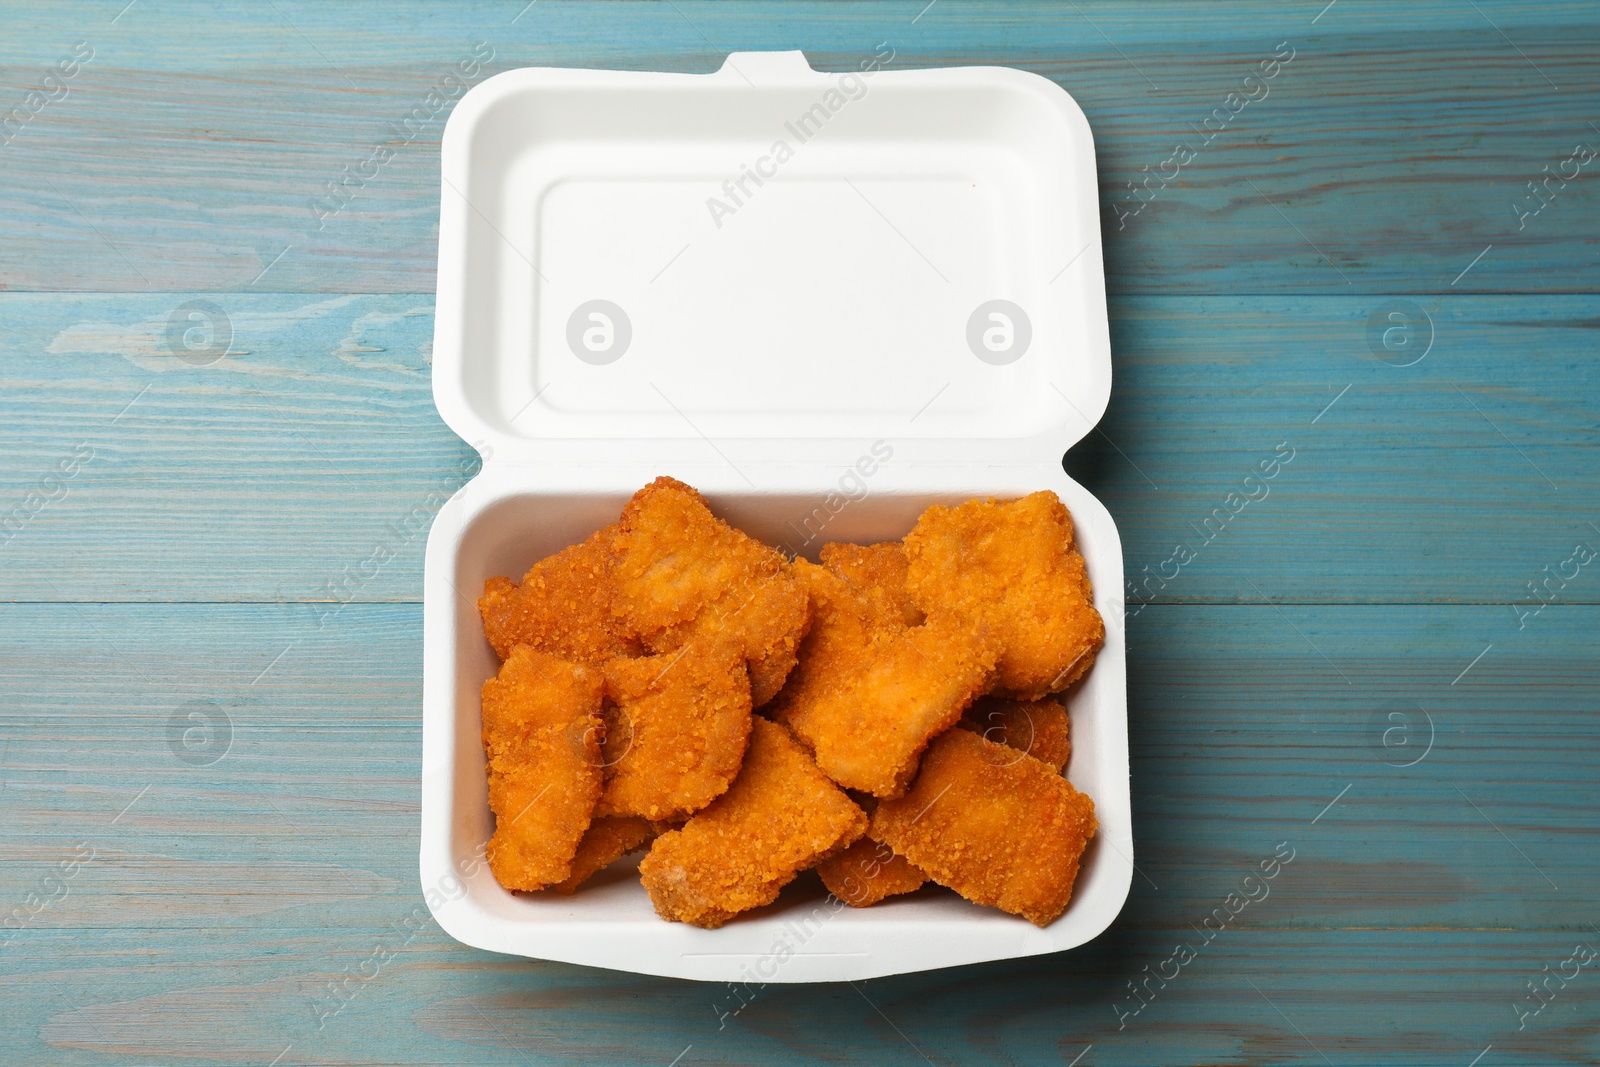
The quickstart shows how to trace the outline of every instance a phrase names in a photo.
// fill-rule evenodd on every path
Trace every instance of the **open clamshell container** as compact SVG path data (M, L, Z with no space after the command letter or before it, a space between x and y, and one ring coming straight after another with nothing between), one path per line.
M1002 67L891 71L882 50L845 75L814 72L799 52L733 54L714 75L519 69L489 79L462 98L445 131L433 393L445 422L484 454L483 470L441 509L426 551L421 881L436 920L460 942L498 952L664 976L746 982L834 982L1051 952L1082 944L1108 927L1126 899L1132 868L1120 538L1105 507L1062 472L1061 457L1104 413L1111 379L1092 135L1071 96L1043 77ZM843 908L806 875L773 904L711 931L659 920L634 873L605 871L574 896L510 893L498 885L480 857L493 828L480 735L479 686L499 669L474 604L489 576L512 575L614 520L631 492L664 473L701 488L721 517L752 535L813 560L823 542L899 539L928 504L1053 489L1070 508L1107 634L1090 675L1066 694L1073 729L1069 780L1094 799L1099 822L1066 913L1046 929L931 888L865 909Z

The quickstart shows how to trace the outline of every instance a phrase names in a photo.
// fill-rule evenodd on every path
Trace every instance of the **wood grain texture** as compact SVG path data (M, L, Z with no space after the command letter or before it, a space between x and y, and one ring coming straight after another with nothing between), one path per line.
M96 1062L107 1053L147 1061L265 1062L291 1044L290 1062L663 1062L693 1044L697 1062L803 1062L832 1057L914 1062L915 1055L850 986L760 990L752 1006L718 1030L718 988L490 957L455 945L431 923L402 926L422 905L415 881L418 607L358 604L326 628L293 609L262 605L15 605L0 609L0 657L14 668L5 723L6 901L20 901L75 844L95 849L62 896L5 943L11 1050L36 1062ZM1600 858L1590 845L1600 824L1594 635L1600 608L1550 608L1537 638L1511 654L1487 657L1452 686L1475 607L1301 606L1284 622L1260 609L1221 605L1157 607L1133 623L1140 654L1131 692L1139 876L1122 918L1100 941L1061 957L870 982L860 988L935 1062L1065 1062L1090 1042L1104 1065L1202 1058L1318 1062L1245 981L1254 981L1323 1051L1363 1062L1452 1062L1453 1049L1524 1048L1530 1062L1589 1049L1598 1011L1579 985L1526 1032L1514 1032L1522 984L1583 940ZM1249 907L1122 1031L1113 1005L1137 1006L1127 989L1225 901L1281 840L1295 852L1264 901ZM227 715L231 744L211 765L184 764L171 748L170 714L200 704ZM393 953L318 1030L327 983L356 972L376 946ZM1397 697L1411 703L1409 747L1385 735ZM1371 1010L1385 1013L1382 1030L1351 1023Z
M1582 542L1600 548L1600 386L1596 350L1600 180L1589 167L1519 230L1512 203L1581 141L1600 148L1600 15L1590 3L1110 3L561 2L336 4L115 0L70 8L33 1L8 5L0 47L0 669L0 915L23 918L0 929L0 1064L1137 1064L1546 1064L1600 1062L1600 974L1587 967L1533 1016L1531 992L1582 943L1599 947L1600 571L1585 566L1541 611L1531 589ZM1065 463L1117 516L1126 554L1133 790L1138 870L1126 909L1106 935L1068 954L861 983L757 990L742 1011L730 989L499 957L458 946L428 917L417 882L421 552L427 519L477 464L434 412L429 386L441 109L404 138L393 129L479 41L494 49L486 70L552 65L711 72L731 49L803 48L818 69L844 70L887 41L899 67L1002 63L1050 76L1081 102L1097 135L1116 379L1110 411ZM1128 186L1160 166L1282 41L1295 56L1136 216ZM212 366L186 364L167 340L174 309L197 298L223 309L234 346ZM1373 346L1368 322L1404 296L1432 322L1433 347L1415 364ZM308 203L383 142L398 155L320 226ZM1295 859L1217 934L1206 924L1282 841ZM3 120L81 40L94 56L21 125ZM1280 444L1294 451L1261 498L1241 507L1227 496ZM347 581L380 545L392 562ZM1167 979L1179 943L1196 956Z
M1133 777L1144 868L1158 885L1168 871L1228 870L1272 844L1274 828L1298 832L1348 784L1351 791L1317 825L1318 840L1363 863L1399 863L1418 839L1369 840L1374 824L1390 820L1436 842L1427 859L1454 869L1460 913L1349 900L1343 909L1387 908L1402 925L1508 925L1525 918L1548 924L1588 897L1600 860L1594 850L1563 846L1600 828L1600 786L1591 770L1600 746L1592 699L1600 678L1594 605L1550 607L1519 639L1497 632L1498 613L1484 607L1423 605L1293 605L1282 615L1256 606L1155 606L1132 621ZM0 605L0 654L29 669L7 677L5 780L8 843L28 846L22 864L54 862L48 850L83 836L98 848L120 842L142 856L178 848L190 861L332 863L361 867L364 891L414 897L420 678L419 605L353 605L326 623L312 605L183 604ZM98 923L189 924L180 913L128 911L126 903L100 910ZM221 722L214 745L174 741L192 709ZM1457 787L1517 840L1527 857L1504 845ZM30 872L7 870L0 891L25 892ZM1454 681L1483 645L1480 634L1498 638L1495 650ZM93 869L78 876L87 885L102 879ZM1317 899L1341 895L1325 885Z
M1112 300L1116 379L1110 411L1067 464L1117 515L1133 582L1160 575L1179 542L1197 554L1171 581L1137 585L1129 601L1482 602L1504 606L1532 602L1526 584L1584 540L1600 545L1600 389L1594 338L1600 300L1582 295L1526 299L1452 295L1433 309L1434 348L1410 368L1379 362L1367 345L1367 319L1386 297L1120 297ZM18 508L18 526L0 550L0 598L12 600L404 600L417 598L425 523L405 519L419 506L430 516L475 468L475 454L440 422L430 398L431 298L262 294L220 296L237 348L212 366L192 367L166 344L166 325L182 295L7 294L0 297L0 355L9 371L0 416L11 427L10 462L0 474L0 523ZM1259 498L1223 523L1213 515L1244 480L1281 443L1295 454ZM41 479L83 445L94 454L46 506L26 506ZM350 588L337 582L381 544L398 557ZM1559 594L1564 602L1600 603L1600 580L1583 574ZM196 559L229 558L226 580Z
M1576 941L1600 942L1586 924L1600 858L1591 844L1600 826L1597 607L1551 608L1527 644L1485 658L1453 686L1482 609L1432 605L1296 606L1286 619L1250 606L1157 606L1132 623L1133 776L1140 874L1117 926L1085 949L1054 958L863 983L862 989L934 1062L1064 1062L1093 1042L1097 1064L1225 1057L1317 1062L1245 980L1254 981L1325 1053L1376 1063L1436 1063L1453 1049L1523 1048L1530 1057L1585 1054L1600 1016L1580 985L1519 1034L1513 1009L1544 964L1558 965ZM5 945L14 1051L67 1064L115 1053L141 1061L266 1062L289 1044L292 1063L666 1062L691 1043L699 1063L808 1062L833 1050L849 1061L899 1062L916 1056L852 988L770 989L719 1030L718 988L492 957L456 946L425 917L415 875L419 607L357 604L326 628L293 605L39 605L0 607L0 659L30 668L9 682L0 899L19 901L80 841L95 851L65 891ZM1199 925L1281 841L1295 853L1266 896L1202 947ZM216 762L201 766L176 758L170 716L197 705L227 717L231 743ZM1118 1012L1137 1006L1126 989L1187 937L1200 957L1121 1031ZM329 982L357 972L376 947L390 952L338 1015L317 1026ZM1395 1000L1380 1032L1364 1024L1377 1001ZM65 698L59 678L81 678Z
M49 67L83 40L95 56L0 152L7 183L0 197L1 287L18 290L433 292L438 204L437 149L445 112L421 116L413 136L394 129L479 42L494 50L486 72L531 65L623 67L701 73L717 69L727 50L803 48L820 69L851 70L883 41L895 50L891 68L1004 63L1051 77L1077 96L1092 123L1098 144L1108 278L1116 289L1172 293L1441 292L1489 244L1495 246L1452 291L1593 292L1600 185L1588 170L1520 229L1512 204L1583 141L1600 148L1593 103L1600 88L1592 7L1581 0L1539 4L1430 2L1391 6L1344 0L1325 14L1262 1L1233 5L1010 2L999 6L943 2L919 18L906 4L559 3L459 3L446 6L185 3L139 4L112 23L117 3L69 18L45 3L12 5L25 31L0 44L0 80L19 104ZM397 151L335 217L321 219L308 206L382 144ZM1248 106L1226 101L1282 41L1294 56ZM1197 152L1166 184L1143 185L1183 141ZM1213 137L1203 124L1218 108L1239 109ZM1131 181L1155 199L1132 220Z
M194 934L107 932L89 942L43 937L56 965L6 989L37 1027L1 1029L17 1053L56 1063L140 1063L291 1064L560 1064L693 1062L731 1067L772 1063L982 1063L1064 1065L1093 1046L1079 1062L1115 1066L1163 1063L1465 1065L1488 1045L1509 1064L1585 1063L1596 1056L1593 1001L1570 989L1520 1032L1511 1005L1532 958L1565 959L1578 935L1549 933L1538 940L1499 931L1288 931L1240 927L1216 938L1154 1001L1120 1031L1115 1006L1132 1001L1125 984L1170 953L1179 935L1164 930L1139 933L1120 926L1072 955L864 984L766 988L719 1032L716 987L616 977L582 969L474 957L433 931L402 945L404 935L382 929L356 933L277 927L262 938L260 955L241 961L231 930ZM398 954L318 1031L315 1006L345 961L364 959L378 943ZM76 1005L58 991L91 979L102 992L96 1003ZM1349 1025L1353 987L1373 1002L1360 1026ZM1260 960L1299 957L1307 964L1291 970L1263 969Z
M44 301L17 316L15 331L1 342L9 384L1 401L16 428L5 476L5 514L16 517L0 556L12 599L348 600L417 597L422 548L433 512L477 469L477 455L444 426L433 407L428 359L431 348L432 300L415 297L254 296L227 299L235 350L211 366L196 367L176 357L166 343L167 321L184 296L7 296L5 300ZM45 505L29 498L61 463L88 449L75 475L47 488ZM345 583L377 545L388 546L399 558ZM229 559L225 579L196 559Z

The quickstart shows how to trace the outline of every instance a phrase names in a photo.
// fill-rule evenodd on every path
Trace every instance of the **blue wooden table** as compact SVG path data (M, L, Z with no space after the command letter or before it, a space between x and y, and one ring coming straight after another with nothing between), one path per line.
M0 1062L7 1064L1350 1064L1508 1065L1600 1062L1600 452L1600 9L1590 2L1029 3L389 2L113 0L71 5L9 3L0 35L0 657L5 683L0 769ZM897 67L1006 63L1055 78L1087 111L1099 144L1116 381L1108 417L1065 463L1118 517L1128 558L1132 769L1139 872L1122 918L1093 944L1062 955L847 985L771 988L719 1024L720 989L487 955L455 944L427 918L417 881L422 522L470 473L473 453L438 421L429 385L440 132L453 95L451 68L561 65L711 72L729 50L803 48L819 69L848 70L885 41ZM1263 499L1227 505L1245 475L1279 448L1293 452ZM1291 856L1263 899L1241 898L1241 878L1271 856Z

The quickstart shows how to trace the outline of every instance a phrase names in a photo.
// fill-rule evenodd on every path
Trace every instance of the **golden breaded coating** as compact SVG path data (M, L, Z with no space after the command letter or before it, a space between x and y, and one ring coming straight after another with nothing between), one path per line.
M957 506L930 506L904 541L909 563L907 584L914 601L931 617L948 613L989 627L1001 645L996 692L1021 699L1035 699L1060 691L1088 671L1104 638L1103 620L1092 605L1092 592L1082 557L1073 543L1072 519L1054 492L1044 491L1011 501L969 501Z
M890 896L913 892L926 883L926 876L904 857L897 854L887 845L864 836L842 851L821 860L816 868L828 890L845 903L855 907L871 906Z
M557 883L568 877L572 860L588 827L602 785L599 738L603 678L600 672L524 645L514 649L497 676L482 686L482 737L488 763L489 803L497 822L486 852L491 871L502 886L514 890L534 890Z
M769 713L789 727L813 753L819 767L837 783L882 797L899 795L916 772L918 755L931 738L956 722L967 705L988 686L998 651L981 628L957 616L930 617L924 625L908 628L899 618L880 615L868 600L830 570L797 559L793 567L811 596L813 625L802 649L798 677L780 696Z
M766 703L779 690L792 667L808 621L806 597L789 572L783 554L714 517L700 493L676 479L660 477L634 495L622 512L617 611L628 632L639 634L647 647L656 652L675 652L691 639L734 643L748 661L751 692L756 707Z
M694 641L677 652L635 659L615 659L605 667L606 692L616 709L608 712L605 745L605 786L595 812L601 816L638 816L658 820L690 814L706 806L729 787L739 772L751 725L751 701L743 658L733 646Z
M566 879L552 887L561 895L570 895L592 876L623 856L641 849L656 837L656 826L646 819L635 817L594 818L585 834L572 861L570 874Z
M1043 927L1056 919L1069 903L1081 856L1097 827L1092 801L1045 764L961 728L944 733L929 746L913 787L901 798L879 802L869 831L935 880L977 904L999 907Z
M831 571L797 558L790 567L807 596L810 622L805 639L801 643L795 667L782 690L763 710L770 718L785 723L796 711L812 707L827 694L839 691L847 680L852 665L878 632L892 629L892 622L875 611L869 602Z
M486 637L502 660L521 643L596 668L613 657L640 655L641 648L614 613L615 588L614 569L619 556L616 541L620 528L610 525L581 542L535 563L519 584L499 576L486 581L484 595L478 602Z
M903 546L900 542L885 542L868 546L836 541L823 546L820 553L822 565L842 578L867 599L880 614L896 617L907 626L921 625L925 620L925 614L912 600L906 585L908 565Z
M966 711L958 725L981 735L987 740L1010 747L1037 759L1059 772L1064 768L1070 756L1070 724L1065 708L1059 700L1050 697L1037 701L1019 701L994 697L985 697L977 701Z
M744 767L731 789L679 829L662 834L640 865L641 879L659 915L666 919L714 929L744 911L773 902L785 884L824 855L850 844L866 830L867 816L815 766L802 747L782 727L758 718L754 723Z

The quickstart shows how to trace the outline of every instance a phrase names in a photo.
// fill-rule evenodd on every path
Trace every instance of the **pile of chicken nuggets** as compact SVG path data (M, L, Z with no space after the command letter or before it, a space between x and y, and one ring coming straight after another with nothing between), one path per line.
M536 564L519 582L493 577L479 602L486 638L504 662L482 690L482 731L495 829L486 852L491 871L508 890L568 893L623 855L649 848L638 867L642 882L661 917L709 928L774 901L783 887L810 868L845 902L861 908L932 883L1046 926L1067 907L1083 851L1097 828L1093 803L1062 776L1070 751L1069 722L1058 694L1089 671L1105 634L1068 513L1054 493L929 507L902 542L825 545L818 564L784 554L717 519L698 490L663 476L633 495L616 523Z

